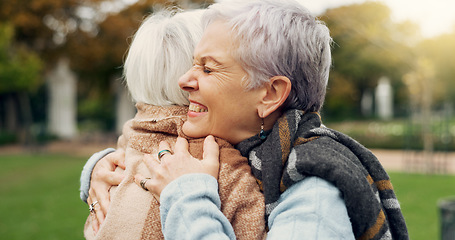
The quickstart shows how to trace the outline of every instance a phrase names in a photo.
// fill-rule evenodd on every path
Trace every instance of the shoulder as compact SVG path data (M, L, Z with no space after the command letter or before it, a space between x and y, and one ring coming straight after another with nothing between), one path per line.
M320 136L308 142L298 145L291 149L288 161L287 168L296 168L297 171L303 174L320 176L326 179L325 175L319 175L319 173L327 173L330 169L334 170L347 167L350 168L360 164L358 157L346 146L330 137L324 136Z
M272 234L278 235L290 231L301 236L305 236L311 239L323 239L327 237L335 237L339 239L353 239L352 227L347 212L346 206L339 189L329 182L319 177L308 177L295 184L284 192L281 196L277 205L270 215L269 220L269 226Z
M356 181L356 179L365 178L365 173L362 164L356 155L346 146L329 137L323 136L311 141L294 147L291 151L287 161L286 168L284 172L283 181L288 187L301 180L306 176L317 176L337 185L346 183L351 180Z
M312 176L305 178L293 185L284 192L281 196L279 202L284 201L288 199L295 198L305 198L302 200L308 201L312 201L321 197L321 195L330 195L333 199L337 199L342 200L341 191L331 183L319 177Z
M314 139L305 143L298 145L294 147L295 150L303 152L307 155L314 157L314 153L317 153L318 156L333 156L337 155L341 156L344 155L350 157L356 157L349 148L331 137L325 136L319 136Z

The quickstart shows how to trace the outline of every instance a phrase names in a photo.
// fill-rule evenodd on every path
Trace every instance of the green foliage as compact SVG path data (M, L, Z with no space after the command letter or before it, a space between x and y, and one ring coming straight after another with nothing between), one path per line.
M361 4L357 4L331 9L322 14L321 19L327 23L334 41L333 56L334 66L330 77L325 107L324 111L327 117L333 120L345 118L360 118L360 101L363 93L367 91L373 92L378 80L381 76L389 76L394 92L394 104L396 108L412 107L414 112L421 112L425 103L429 110L445 103L455 102L455 85L452 80L455 75L455 28L454 32L429 39L422 40L418 26L414 23L408 21L402 22L393 22L388 7L378 2L366 2ZM405 112L400 112L399 116L406 116ZM423 102L425 98L430 98L430 101Z
M391 79L396 95L404 85L399 83L403 74L411 67L408 62L413 58L409 47L404 42L408 39L400 33L404 23L399 24L392 21L389 8L380 2L366 2L361 4L357 4L331 9L321 15L321 19L328 25L335 43L332 51L333 65L328 87L327 100L324 111L330 116L341 114L358 116L360 111L360 102L362 95L365 91L373 92L379 78L385 76ZM403 100L399 96L396 100Z
M11 144L17 142L17 136L13 133L9 131L4 131L0 130L0 146L3 145L7 144Z
M25 5L23 0L0 1L0 93L32 92L43 86L43 70L50 70L59 57L68 57L71 62L71 67L78 77L78 97L82 106L78 106L78 117L82 125L93 120L102 129L112 130L114 119L114 93L112 84L116 76L120 76L122 63L132 36L146 15L154 12L156 4L171 6L180 4L184 1L146 0L133 2L129 1L87 0L80 1L66 0L30 0ZM320 17L328 26L334 39L333 52L333 66L330 76L326 100L323 111L325 116L331 120L360 118L360 100L366 91L373 92L379 78L385 76L390 77L394 95L395 107L406 108L409 104L410 92L413 84L404 85L403 77L409 73L422 73L416 59L424 58L433 66L434 76L426 80L431 82L433 103L455 102L455 85L452 80L455 75L455 28L453 33L421 41L418 26L410 21L394 22L389 8L382 3L375 1L368 1L361 4L354 4L326 10ZM122 10L106 12L106 6L112 6L120 2L131 2ZM208 0L191 0L198 6L205 7L214 1ZM46 118L33 115L33 121ZM406 112L400 111L399 116L405 116ZM384 146L391 145L384 139ZM36 107L32 101L32 109Z
M353 82L341 75L335 72L333 72L329 81L329 85L327 91L327 96L322 110L323 116L328 118L333 121L343 119L352 119L358 116L353 116L353 114L356 110L357 102L360 102L358 90L355 86Z
M79 125L79 129L84 132L99 132L112 130L115 126L115 106L111 104L114 100L109 98L105 99L98 97L99 98L84 99L80 99L78 105L78 111L79 119L78 117Z
M128 1L112 0L84 0L80 1L68 0L32 0L28 1L18 0L0 1L0 100L15 98L18 92L26 92L32 97L34 91L43 87L43 78L48 71L53 70L57 61L63 57L70 60L71 70L75 72L77 76L78 99L82 100L82 106L78 106L78 120L82 121L82 125L88 122L92 121L101 126L101 130L112 130L114 125L115 100L113 88L113 83L121 75L123 60L132 36L146 16L152 13L157 5L168 6L174 6L182 4L186 6L206 6L214 1L208 0L178 1L156 0ZM46 119L33 112L28 119L33 121ZM7 122L1 114L0 119L0 129L9 127L3 125ZM16 112L21 112L20 104L15 104ZM36 103L32 102L30 109L36 109ZM0 112L7 108L0 103ZM30 128L26 124L22 124L19 128ZM21 117L17 117L13 122L20 122ZM95 103L86 103L91 100ZM37 97L41 99L46 97Z
M25 46L18 46L13 44L14 30L10 24L0 24L0 94L11 92L26 92L35 91L40 85L42 83L41 72L43 65L41 60L36 53L27 49Z
M454 32L423 41L418 46L418 53L433 63L433 67L434 77L431 79L432 93L434 104L439 104L442 102L455 102L455 86L454 82L455 70L455 57L453 53L455 53L455 28Z

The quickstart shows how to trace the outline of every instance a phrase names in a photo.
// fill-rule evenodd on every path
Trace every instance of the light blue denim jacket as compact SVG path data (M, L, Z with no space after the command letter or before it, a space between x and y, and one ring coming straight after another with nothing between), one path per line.
M288 189L281 195L278 206L272 211L268 221L270 231L266 239L355 239L345 205L338 189L328 182L318 177L308 177ZM187 174L173 181L162 191L160 199L161 203L160 210L162 225L162 229L165 239L216 239L235 239L234 232L229 222L220 211L220 201L218 193L218 185L216 179L206 174Z
M90 184L91 176L93 170L98 161L108 154L115 151L115 149L113 148L108 148L104 150L103 150L92 155L86 163L83 168L80 179L80 196L81 200L87 203L87 199L89 195Z
M338 189L328 182L318 177L308 177L284 191L279 200L279 203L269 216L268 222L270 230L266 239L354 239L351 225L344 202ZM161 194L161 205L160 210L163 232L166 239L236 239L232 227L220 210L220 201L218 193L218 185L216 179L208 175L202 174L187 174L170 183ZM80 198L86 202L90 185L90 176L94 166L100 159L116 149L106 149L93 155L85 165L81 175Z

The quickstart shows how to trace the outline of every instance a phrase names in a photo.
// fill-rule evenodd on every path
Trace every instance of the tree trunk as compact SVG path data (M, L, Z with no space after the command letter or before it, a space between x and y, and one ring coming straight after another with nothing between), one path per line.
M8 94L4 97L6 98L5 103L5 127L6 131L12 133L16 133L18 128L19 124L18 114L15 101L14 94Z
M30 99L29 94L25 92L18 93L19 107L22 118L22 122L20 131L20 138L19 138L21 143L28 146L33 144L35 142L31 132L31 129L33 121Z

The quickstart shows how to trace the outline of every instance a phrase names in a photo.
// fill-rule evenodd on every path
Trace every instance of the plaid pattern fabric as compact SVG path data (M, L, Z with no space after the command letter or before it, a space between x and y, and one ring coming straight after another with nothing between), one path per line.
M405 222L391 183L387 174L376 157L366 148L351 138L341 133L323 126L318 113L307 113L297 110L289 110L279 119L269 134L266 140L261 140L257 135L240 143L236 147L244 156L248 156L253 173L264 193L266 205L266 219L278 203L279 196L289 187L308 176L316 176L324 179L335 185L342 193L352 225L353 233L357 239L409 239Z

